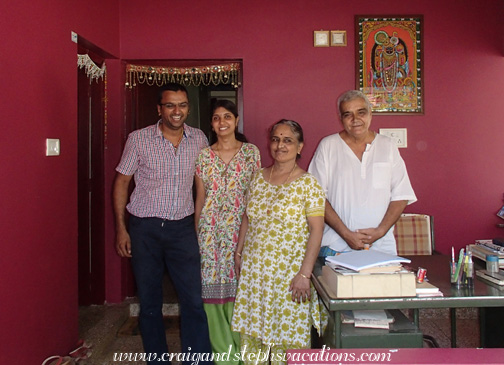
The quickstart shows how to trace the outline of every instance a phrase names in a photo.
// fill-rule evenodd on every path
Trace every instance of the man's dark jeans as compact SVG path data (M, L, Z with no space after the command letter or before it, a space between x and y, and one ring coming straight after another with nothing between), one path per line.
M201 274L199 249L194 224L194 217L190 216L180 220L174 221L165 220L158 218L140 218L130 215L129 229L132 245L132 262L140 303L139 324L145 353L155 353L161 356L168 352L166 337L162 314L163 294L162 286L165 266L178 294L181 326L181 337L182 353L211 353L207 320L201 295ZM158 364L164 362L154 361L147 363Z

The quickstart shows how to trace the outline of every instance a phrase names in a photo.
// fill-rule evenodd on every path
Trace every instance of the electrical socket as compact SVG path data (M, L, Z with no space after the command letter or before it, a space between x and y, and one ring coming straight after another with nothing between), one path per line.
M407 128L380 128L379 130L379 134L387 136L391 138L395 141L398 148L406 148L407 146Z
M58 139L48 139L50 138L46 139L46 156L59 156L60 154L60 140Z

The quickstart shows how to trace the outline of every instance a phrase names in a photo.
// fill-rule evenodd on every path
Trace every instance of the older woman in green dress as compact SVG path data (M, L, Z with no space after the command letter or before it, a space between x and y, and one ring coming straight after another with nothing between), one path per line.
M248 356L249 353L262 354L261 362L283 363L286 348L309 348L311 344L310 334L312 325L321 331L321 317L317 294L310 280L312 271L320 246L324 225L324 215L325 195L316 179L298 166L297 160L303 147L303 131L297 122L282 119L272 127L270 133L270 151L274 161L272 165L257 172L252 180L247 197L246 213L243 219L238 246L235 255L236 268L240 278L232 323L232 329L241 333L241 347L244 363L256 363L257 358Z

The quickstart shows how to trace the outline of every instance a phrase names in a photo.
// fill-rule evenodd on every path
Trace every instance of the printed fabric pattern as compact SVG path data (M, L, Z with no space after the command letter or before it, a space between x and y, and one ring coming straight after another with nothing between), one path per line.
M247 213L249 224L242 256L242 267L232 323L232 330L261 339L263 344L271 344L279 346L289 344L301 348L309 347L311 326L315 326L321 332L321 315L317 293L312 284L310 301L299 303L293 302L289 288L290 282L299 271L306 252L307 242L309 235L307 216L324 216L325 194L315 178L307 173L290 183L277 186L268 183L260 170L255 176L248 193Z
M258 149L254 144L244 143L241 148L227 165L210 147L203 149L198 158L196 165L196 175L203 180L206 193L206 198L198 224L198 239L200 247L202 280L202 295L204 303L221 304L234 301L236 293L237 283L234 267L234 254L238 240L239 231L245 208L245 195L254 172L260 168L260 154Z

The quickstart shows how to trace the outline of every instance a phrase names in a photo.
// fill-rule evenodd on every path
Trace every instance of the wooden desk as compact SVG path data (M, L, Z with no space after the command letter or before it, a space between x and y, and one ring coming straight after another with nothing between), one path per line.
M334 342L337 348L341 348L341 324L340 311L345 310L384 309L415 309L414 320L417 325L419 321L418 309L427 308L451 308L451 337L452 347L456 347L456 316L455 309L465 307L504 307L504 290L495 285L483 281L475 277L473 288L456 289L450 285L450 256L438 255L429 256L408 256L413 261L408 265L414 268L421 267L426 268L429 281L443 292L444 297L434 297L378 298L348 299L338 299L330 296L317 277L321 275L321 269L324 263L320 258L315 265L312 277L312 281L322 301L328 310L334 324L332 331L336 337ZM480 331L482 337L485 331ZM480 343L484 343L483 337Z

